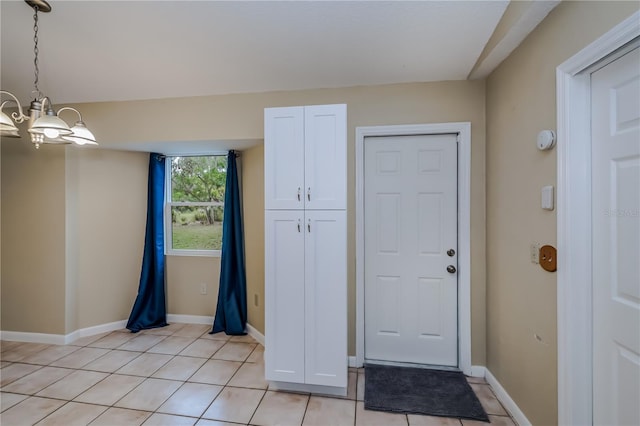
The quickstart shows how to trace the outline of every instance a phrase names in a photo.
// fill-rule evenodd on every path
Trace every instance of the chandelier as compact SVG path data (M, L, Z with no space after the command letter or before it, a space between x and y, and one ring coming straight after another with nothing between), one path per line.
M40 92L38 85L39 76L38 59L38 12L49 13L52 7L44 0L24 0L34 11L34 69L34 88L35 98L30 104L28 116L24 114L21 105L16 96L6 90L0 90L0 95L6 95L13 99L4 100L0 105L0 137L7 137L20 138L19 130L16 125L28 120L28 132L35 147L39 148L40 144L68 144L73 143L77 145L97 145L95 137L87 128L79 111L71 107L63 107L56 112L53 108L51 99ZM60 114L64 111L71 111L77 113L78 119L72 127L60 118ZM11 113L11 118L1 110L10 102L15 102L17 106L17 111Z

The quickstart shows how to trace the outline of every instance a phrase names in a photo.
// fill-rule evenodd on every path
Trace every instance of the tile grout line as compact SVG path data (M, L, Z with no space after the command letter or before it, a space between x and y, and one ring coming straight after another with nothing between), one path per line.
M27 350L28 354L15 361L5 361L3 368L16 364L22 364L36 367L36 369L5 384L3 388L46 367L73 371L56 380L34 393L14 393L25 397L25 399L9 407L5 412L31 397L44 398L65 402L59 407L37 421L39 421L53 415L71 402L84 405L91 405L105 408L92 422L111 408L119 408L148 413L149 417L155 414L164 414L192 419L196 421L207 420L203 415L217 399L226 388L250 389L263 391L262 395L252 412L248 424L253 420L260 406L264 401L269 388L259 388L252 386L235 386L229 385L238 375L241 370L248 365L254 366L261 361L249 362L261 345L251 342L235 341L231 338L223 339L212 339L206 338L206 332L198 336L185 336L185 338L194 339L190 343L180 349L177 353L165 354L149 351L170 337L178 337L179 329L170 334L164 335L157 335L149 333L149 335L162 336L155 344L143 350L137 350L123 347L139 336L133 336L114 347L90 346L113 334L124 332L120 330L113 331L104 336L81 345L71 343L66 345L50 345L33 352ZM229 343L238 344L252 344L253 347L240 363L238 367L222 386L220 390L199 416L194 417L170 413L161 413L157 410L188 383L201 383L188 381L223 348ZM177 388L163 399L156 408L150 411L120 407L116 407L117 404L137 389L147 380L152 378L165 381L176 382ZM105 405L94 403L75 401L78 396L90 390L108 378L114 375L140 378L141 382L110 405ZM75 351L44 363L21 362L22 359L34 356L55 346L76 346L80 349L99 349L107 351L99 356L78 367L60 366L51 365L66 357L73 355ZM106 376L71 399L65 399L57 397L41 397L36 394L47 389L63 380L76 371L81 372L94 372L106 374ZM177 357L205 360L194 372L184 379L177 379L157 377L151 377ZM170 355L169 359L154 370L142 375L119 373L119 371L140 358L143 354L158 355ZM82 368L114 352L112 351L129 352L136 352L136 356L112 371L102 371ZM214 340L223 343L207 357L182 354L188 347L201 340ZM358 379L363 372L357 369L354 371L348 370L348 375L355 374L355 394L352 399L348 396L335 399L354 400L354 425L358 423L357 411L358 402L363 402L358 400L358 392L361 386ZM302 419L302 424L308 413L311 396L332 398L336 396L306 394L307 398ZM489 414L493 416L513 420L498 399L499 404L506 414ZM473 383L479 385L489 386L493 399L497 400L495 392L488 383ZM5 351L18 351L19 347L30 344L25 342ZM409 426L409 419L406 413L403 418ZM458 418L457 424L464 425ZM202 382L202 384L213 385L210 383ZM231 361L222 359L219 361Z

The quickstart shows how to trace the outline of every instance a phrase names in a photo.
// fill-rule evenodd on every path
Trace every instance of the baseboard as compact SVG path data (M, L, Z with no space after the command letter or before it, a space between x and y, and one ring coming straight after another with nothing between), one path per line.
M179 314L167 314L167 322L172 323L205 324L212 325L214 321L214 317L212 316L185 315ZM258 342L264 346L265 339L263 334L261 333L247 322L246 327L246 332Z
M68 344L80 338L81 338L98 334L123 329L127 326L127 320L122 320L90 327L85 328L77 330L65 336L65 340L64 344Z
M97 334L123 329L127 325L127 320L118 321L94 326L76 330L73 332L65 335L59 334L53 334L7 331L0 331L0 339L3 340L24 342L33 343L39 343L61 345L68 344L80 338Z
M188 315L178 314L167 314L167 322L172 323L202 324L213 325L214 317L212 316Z
M478 377L485 378L486 374L486 367L482 366L472 365L471 368L470 376L473 377Z
M348 366L351 367L359 367L357 364L357 360L356 356L349 356L348 359Z
M121 329L126 328L127 320L122 320L76 330L71 333L65 335L59 334L53 334L24 332L8 331L0 331L0 340L61 345L69 344L80 338ZM203 324L213 324L214 316L183 315L181 314L167 314L167 322L172 323ZM264 346L265 340L264 335L248 323L247 325L247 333Z
M520 426L531 426L531 423L495 377L486 367L485 370L485 378L487 382L491 387L499 400L515 421Z
M62 345L66 343L66 335L56 334L34 333L28 332L0 331L0 340L7 341L13 341L33 343L42 343L47 344Z
M246 327L246 329L247 333L263 346L265 345L265 336L261 333L255 328L249 324L247 322Z

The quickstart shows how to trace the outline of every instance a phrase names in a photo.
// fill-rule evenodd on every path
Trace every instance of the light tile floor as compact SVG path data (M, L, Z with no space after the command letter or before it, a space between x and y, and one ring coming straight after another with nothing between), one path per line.
M349 369L348 396L341 398L270 390L264 378L263 347L249 336L228 337L222 333L208 335L209 325L173 324L167 327L132 334L126 329L80 339L68 345L51 345L0 341L0 422L2 426L25 425L189 425L308 425L391 426L395 425L448 426L485 425L481 422L425 416L383 413L364 409L364 369ZM470 383L488 414L492 424L508 426L515 425L484 379L469 378Z

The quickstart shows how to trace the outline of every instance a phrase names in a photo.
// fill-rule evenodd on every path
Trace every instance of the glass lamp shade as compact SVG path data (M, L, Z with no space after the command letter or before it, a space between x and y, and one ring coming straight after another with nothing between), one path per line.
M17 128L8 115L0 111L0 136L6 137L10 137L19 138L20 136Z
M72 142L78 145L99 145L96 141L95 137L87 128L83 121L79 121L71 128L72 134L67 136L62 136L62 140L63 139L67 141Z
M48 139L55 139L61 136L71 135L72 131L64 121L55 115L43 115L36 120L28 131L32 134L44 135Z

